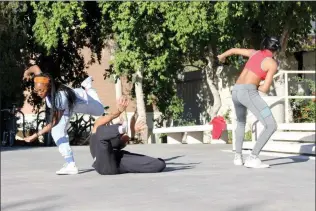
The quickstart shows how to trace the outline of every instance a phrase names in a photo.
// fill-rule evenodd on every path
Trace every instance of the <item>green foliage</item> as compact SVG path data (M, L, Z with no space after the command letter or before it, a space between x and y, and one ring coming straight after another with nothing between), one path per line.
M192 126L196 125L195 119L192 119L192 115L191 113L183 114L182 112L181 116L177 116L177 118L173 118L174 126Z
M301 49L304 51L314 51L316 48L316 42L315 38L316 30L314 30L314 35L310 35L305 39L301 39L300 41Z
M229 108L225 113L223 116L226 121L227 124L231 124L232 123L230 115L231 115L231 109Z
M132 76L138 70L143 70L143 89L145 93L145 102L156 105L166 118L177 118L182 113L183 107L181 100L177 98L176 85L178 74L184 72L184 65L197 64L200 68L204 68L209 57L214 59L218 54L232 47L258 48L262 37L267 34L279 36L283 35L285 48L290 51L300 49L302 44L298 41L306 37L311 28L310 21L315 18L315 4L311 2L181 2L146 2L142 1L126 2L109 1L97 2L19 2L1 3L0 31L2 36L0 50L3 60L1 64L1 73L4 66L9 67L4 71L13 70L10 75L20 79L24 68L20 67L29 57L33 57L43 70L52 74L55 79L78 86L86 74L84 70L85 66L80 50L88 46L92 51L90 64L101 59L101 51L110 39L115 42L115 56L109 72L117 76L126 75L131 82ZM232 57L228 61L239 69L244 63L243 58ZM15 83L12 93L17 93L17 88L21 84ZM8 85L9 77L1 77L6 80L3 84ZM8 36L10 32L15 31L12 36ZM5 94L11 96L11 90ZM8 51L9 45L14 47ZM3 34L5 27L7 35ZM20 53L17 49L24 49ZM18 68L12 69L13 65Z
M97 57L99 63L101 58L101 52L105 44L104 41L105 36L103 34L107 28L101 29L99 24L101 22L101 14L97 6L96 2L33 2L27 4L28 10L28 18L31 29L29 32L30 41L29 48L33 50L29 53L32 54L36 64L39 65L43 72L47 72L51 74L55 80L59 81L65 84L71 83L73 87L79 87L81 82L88 75L85 71L85 61L80 51L85 47L89 47L92 52L91 60L86 63L90 65L95 62ZM32 105L40 105L33 94L28 100ZM27 84L27 87L30 88L31 84Z
M293 112L293 118L294 122L299 123L311 123L315 122L316 116L316 103L315 99L291 99L290 102ZM295 76L295 81L308 84L309 89L311 93L315 96L315 81L311 80L312 79L307 79L296 77ZM291 95L295 96L299 96L303 94L299 93L296 92Z
M316 110L316 105L314 101L310 99L309 100L299 99L294 99L290 101L291 106L293 110L293 118L295 123L311 123L315 122L316 115L315 108Z
M251 131L247 131L246 133L245 131L245 136L244 141L252 141L252 135ZM232 144L233 136L232 131L228 131L228 143L231 144Z
M22 90L21 81L23 74L24 68L26 64L27 58L27 53L25 49L28 40L27 36L27 27L23 21L22 16L26 11L26 6L17 2L0 2L0 71L0 76L1 80L0 85L1 99L0 103L1 103L3 107L11 107L11 103L17 103L19 107L23 105L24 98Z
M95 2L32 2L32 7L35 18L32 28L34 33L35 43L43 48L41 54L48 61L42 66L46 66L48 72L52 73L54 77L64 81L65 83L74 82L76 87L86 75L83 71L85 67L82 55L80 54L80 50L88 46L92 52L91 60L88 64L95 62L95 56L100 60L101 58L101 51L104 46L103 35L98 23L101 22L100 12ZM47 67L49 62L53 63L53 67ZM42 60L39 55L38 62Z
M249 131L245 132L245 136L244 140L247 141L251 141L252 139L252 133L250 129Z
M139 70L143 70L143 88L145 95L145 102L156 105L166 118L172 116L175 118L182 110L181 102L176 96L176 87L177 73L182 71L182 67L181 49L177 46L178 44L174 41L176 34L171 31L163 20L164 16L167 13L168 5L171 6L171 3L153 2L102 2L98 4L102 9L103 15L109 17L112 24L113 36L118 47L115 52L115 55L111 72L118 75L126 75L131 82L133 74Z
M70 32L77 29L84 29L88 25L84 22L82 22L84 18L83 6L84 2L71 2L67 3L59 2L51 2L46 1L42 2L32 2L32 5L37 16L35 23L33 27L35 39L40 45L42 45L49 51L57 48L60 38L63 44L67 44L70 37Z
M171 117L176 118L180 111L181 103L176 100L175 84L177 80L177 75L183 72L185 64L194 64L199 61L198 66L202 68L206 66L208 56L215 58L220 53L232 47L250 47L257 48L265 34L272 34L280 37L290 24L289 41L294 41L298 36L304 37L310 29L310 21L314 16L303 11L315 11L311 4L306 2L299 3L294 2L177 2L98 2L102 14L111 28L110 33L112 33L117 46L112 68L113 73L117 75L126 74L131 81L134 73L141 68L144 72L143 85L147 104L155 104L167 119ZM229 61L239 69L245 61L241 58L231 57ZM295 42L290 42L290 46L295 48Z

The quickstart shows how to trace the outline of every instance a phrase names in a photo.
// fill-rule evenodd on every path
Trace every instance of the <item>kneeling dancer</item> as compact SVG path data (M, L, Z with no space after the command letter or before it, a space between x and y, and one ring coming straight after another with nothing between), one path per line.
M150 157L145 155L137 154L122 150L126 145L130 137L124 133L126 133L127 123L125 122L122 124L107 125L110 121L118 117L126 108L128 104L128 100L124 97L120 97L118 104L118 108L117 111L108 115L98 118L95 123L90 140L90 151L94 161L92 165L99 174L104 175L110 175L128 173L154 173L163 171L166 166L164 159ZM134 126L135 131L138 132L144 129L145 123L138 121Z

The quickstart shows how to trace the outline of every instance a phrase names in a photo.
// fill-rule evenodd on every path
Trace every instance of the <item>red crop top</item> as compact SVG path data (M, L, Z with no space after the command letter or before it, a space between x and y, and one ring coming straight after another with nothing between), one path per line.
M266 78L267 72L263 70L262 71L261 65L264 60L265 59L270 57L271 59L273 55L273 54L271 51L267 50L259 50L261 51L257 51L250 57L245 66L248 70L253 72L262 80L264 80Z

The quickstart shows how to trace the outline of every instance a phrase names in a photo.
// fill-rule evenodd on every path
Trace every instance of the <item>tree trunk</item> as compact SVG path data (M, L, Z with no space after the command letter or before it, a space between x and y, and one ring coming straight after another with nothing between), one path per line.
M222 105L222 104L219 91L215 84L216 82L216 76L215 72L213 65L212 65L214 61L213 60L210 55L210 57L207 58L208 62L208 64L205 70L206 76L206 81L210 92L212 93L213 97L213 107L212 105L211 107L209 102L207 103L208 107L207 109L207 113L210 114L210 119L213 119L216 115L217 117L218 112L220 109Z
M213 106L208 109L211 109L207 111L210 113L211 120L212 119L216 116L217 116L218 112L220 109L222 105L219 91L218 90L214 83L214 81L210 79L209 75L211 74L206 71L207 77L207 81L206 79L210 92L212 93L214 101L213 104Z
M288 40L290 36L291 30L292 32L291 23L292 13L293 7L289 7L287 12L288 16L287 20L284 26L282 34L280 40L281 45L281 49L278 57L279 57L280 64L279 65L279 69L283 70L287 70L290 69L290 62L286 55L286 51L288 43ZM284 93L285 80L284 75L280 77L275 81L274 86L276 91L276 95L278 96L282 96L286 93ZM289 113L289 121L291 122L293 119L293 111L291 107L289 106L288 110L284 110Z
M280 40L281 45L281 49L279 54L280 64L280 69L289 69L290 66L288 61L287 60L286 55L286 51L288 43L289 38L292 31L292 27L290 26L292 25L293 11L294 11L297 4L295 2L291 2L290 6L287 9L286 14L287 18L283 28L282 34Z
M140 137L143 143L147 143L148 139L148 128L146 118L146 109L145 105L144 96L142 85L143 77L143 70L141 69L137 71L135 75L135 88L136 100L138 117L137 121L143 120L146 124L146 128L141 132Z
M281 46L282 46L279 54L280 64L279 68L285 70L290 68L290 65L288 60L286 56L286 50L290 33L291 31L290 25L290 21L287 21L284 27L281 38L280 39Z
M135 133L135 128L134 128L136 123L137 117L137 111L136 109L133 115L130 120L130 128L129 128L131 132L130 135L131 133L131 138L134 139L136 134Z

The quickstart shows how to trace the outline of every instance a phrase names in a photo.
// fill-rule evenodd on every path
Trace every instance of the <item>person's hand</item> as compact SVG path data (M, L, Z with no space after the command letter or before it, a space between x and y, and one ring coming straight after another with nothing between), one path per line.
M31 80L31 75L27 70L24 72L23 79L24 80L28 81Z
M217 56L218 60L222 63L225 63L226 58L224 56L220 55Z
M118 100L117 103L117 107L120 112L126 111L125 110L127 107L129 103L129 99L125 96L121 96Z
M145 122L146 121L141 120L140 121L136 121L134 128L135 132L138 133L145 129L147 126Z
M25 142L30 142L34 141L37 137L37 134L34 134L30 136L25 138L24 139Z

